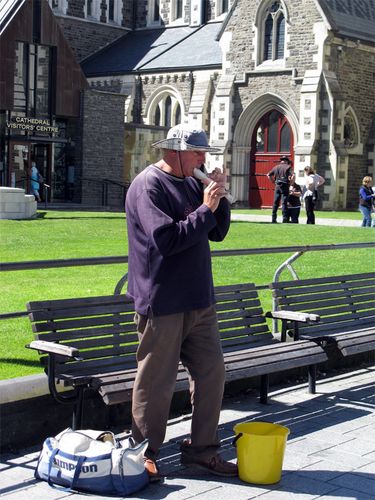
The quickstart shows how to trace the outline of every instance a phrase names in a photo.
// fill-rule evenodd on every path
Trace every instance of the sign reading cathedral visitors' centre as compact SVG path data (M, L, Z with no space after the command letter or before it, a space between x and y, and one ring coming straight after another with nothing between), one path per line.
M6 123L7 128L15 130L22 130L32 132L57 133L59 131L58 127L52 125L50 119L42 119L17 116Z

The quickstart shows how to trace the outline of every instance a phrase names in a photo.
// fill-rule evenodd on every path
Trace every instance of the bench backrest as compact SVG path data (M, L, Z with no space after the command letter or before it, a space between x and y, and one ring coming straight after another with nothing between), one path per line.
M99 372L108 373L136 367L136 353L138 338L134 322L134 303L123 295L107 296L28 302L27 307L36 339L62 343L78 349L84 361L68 361L62 357L57 357L56 373L72 374L84 372L88 375ZM241 349L272 338L261 307L257 291L253 283L215 287L220 335L224 351ZM47 356L41 355L41 363L47 365Z
M375 273L363 273L365 274L347 275L272 283L270 286L273 296L276 301L276 310L287 310L318 314L321 318L319 323L313 324L300 323L299 327L300 335L317 335L335 333L374 326L375 322Z

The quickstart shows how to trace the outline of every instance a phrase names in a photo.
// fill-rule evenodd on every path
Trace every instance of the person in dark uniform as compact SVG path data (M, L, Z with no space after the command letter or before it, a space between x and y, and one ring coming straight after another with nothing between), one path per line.
M289 193L290 177L292 174L292 167L290 159L286 156L282 156L279 163L267 174L268 179L275 184L274 197L272 212L272 223L277 223L277 212L281 199L282 215L282 223L288 223L288 216L287 201Z

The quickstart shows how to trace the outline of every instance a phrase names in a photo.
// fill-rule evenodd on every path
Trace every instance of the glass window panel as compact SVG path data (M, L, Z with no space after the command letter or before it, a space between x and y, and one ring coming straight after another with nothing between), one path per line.
M280 15L277 21L276 45L276 59L282 59L284 56L285 31L285 19L283 15Z
M155 111L154 124L158 126L160 126L161 117L159 105L158 105Z
M50 51L49 47L43 46L37 46L37 70L36 93L36 114L39 116L49 116L49 97L50 75Z
M19 42L16 44L15 59L14 82L14 110L26 112L27 90L27 46L23 42Z
M257 130L256 139L256 150L260 152L264 152L264 126L262 125L260 125Z
M265 25L264 47L264 60L271 60L272 58L272 41L273 23L273 19L271 15L270 14L267 18Z
M180 124L181 122L181 108L179 104L178 103L176 107L175 118L175 125Z
M286 122L281 129L280 140L280 151L285 152L289 152L290 150L290 141L291 133L289 125Z
M154 7L153 20L154 22L159 21L160 17L159 8L159 0L154 0Z
M93 16L93 0L86 0L86 8L87 16Z
M278 151L277 147L278 143L278 125L279 113L277 112L272 112L269 117L268 143L268 152L276 152Z
M108 18L110 21L114 21L114 0L109 0L108 9Z
M29 44L29 55L28 60L29 64L28 69L29 73L28 84L28 113L34 116L35 110L35 78L36 80L35 70L36 48L34 44Z
M229 0L222 0L222 10L223 14L224 12L228 12L229 6Z
M172 103L171 98L172 97L168 96L165 101L165 126L167 127L171 127L171 121Z
M176 17L177 19L182 17L183 13L182 11L183 9L183 0L177 0L176 5Z

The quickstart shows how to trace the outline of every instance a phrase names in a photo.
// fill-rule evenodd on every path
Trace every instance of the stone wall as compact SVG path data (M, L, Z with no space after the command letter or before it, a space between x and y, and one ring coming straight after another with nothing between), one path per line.
M118 26L110 26L97 22L87 21L65 17L56 17L64 33L65 37L73 51L78 61L81 61L117 39L125 34L128 31Z
M148 6L150 0L136 0L136 15L135 24L137 28L143 28L147 26ZM171 14L171 0L159 0L160 13L161 21L161 25L166 25L170 24ZM204 5L204 15L206 22L215 19L215 6L216 0L205 0ZM183 18L183 23L190 24L190 14L192 1L196 2L201 2L204 0L185 0Z
M141 115L144 119L145 116L146 106L153 93L158 91L161 86L166 85L174 88L181 96L184 102L185 110L189 110L190 101L194 86L194 77L192 73L183 72L185 73L180 73L153 75L146 75L142 77L142 104Z
M358 45L360 46L340 46L341 50L337 51L332 55L332 59L337 58L336 72L343 100L346 107L351 107L358 121L359 129L359 141L363 148L364 154L358 155L353 148L348 148L349 160L351 175L351 179L356 181L358 186L358 180L362 181L362 178L369 173L369 164L366 152L369 144L374 138L370 135L375 106L375 87L374 80L375 58L375 49ZM348 178L348 186L352 186L352 182ZM338 123L342 130L344 124Z
M82 204L100 204L102 200L103 179L107 179L113 183L107 183L108 194L107 206L123 206L123 190L121 186L126 183L124 164L124 95L100 92L92 90L86 90L83 96L83 118L84 122L83 133L82 166L83 175L82 186Z

